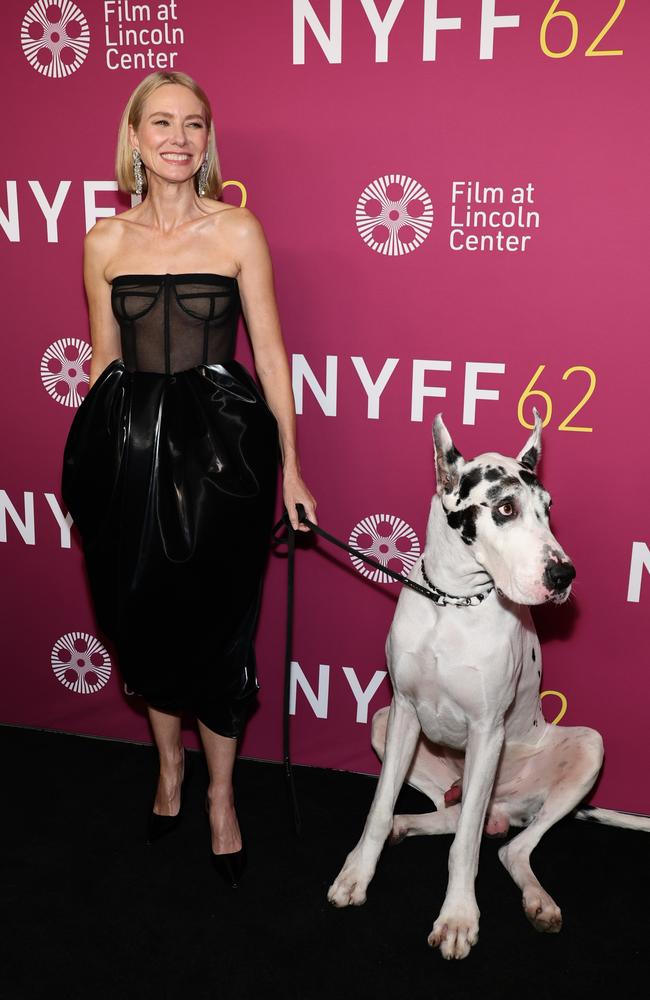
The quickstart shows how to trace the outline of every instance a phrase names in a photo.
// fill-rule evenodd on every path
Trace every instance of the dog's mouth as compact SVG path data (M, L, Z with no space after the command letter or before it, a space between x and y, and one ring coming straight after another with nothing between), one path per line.
M512 601L519 604L525 604L530 606L541 605L548 603L561 604L565 603L570 597L572 588L571 585L560 591L556 590L549 590L545 587L537 587L534 592L517 594L514 597L495 584L495 590L498 596L501 600Z

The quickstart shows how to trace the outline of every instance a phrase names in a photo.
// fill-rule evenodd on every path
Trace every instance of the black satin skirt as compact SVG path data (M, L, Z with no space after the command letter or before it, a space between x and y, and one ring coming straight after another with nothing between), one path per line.
M274 510L279 455L277 423L248 372L234 360L221 365L203 365L170 375L126 370L121 360L115 360L100 374L76 413L65 445L62 495L81 535L91 593L100 629L114 642L124 682L151 706L172 712L189 711L215 732L227 736L238 736L258 688L253 641Z

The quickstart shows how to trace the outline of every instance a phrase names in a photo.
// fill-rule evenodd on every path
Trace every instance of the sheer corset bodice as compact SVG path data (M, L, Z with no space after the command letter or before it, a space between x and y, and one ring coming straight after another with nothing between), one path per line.
M236 331L240 308L237 279L215 274L192 273L155 275L121 275L113 279L111 300L113 311L120 327L123 362L127 370L170 374L190 369L201 364L222 364L233 359Z

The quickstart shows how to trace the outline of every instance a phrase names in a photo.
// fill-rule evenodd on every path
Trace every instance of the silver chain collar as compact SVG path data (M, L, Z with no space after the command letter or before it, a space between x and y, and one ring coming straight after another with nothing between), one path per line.
M494 588L493 584L489 585L487 589L477 594L469 596L450 595L440 590L432 583L427 574L424 563L424 559L421 560L421 569L424 580L428 588L432 594L432 599L436 605L441 606L451 605L459 607L474 606L480 605Z

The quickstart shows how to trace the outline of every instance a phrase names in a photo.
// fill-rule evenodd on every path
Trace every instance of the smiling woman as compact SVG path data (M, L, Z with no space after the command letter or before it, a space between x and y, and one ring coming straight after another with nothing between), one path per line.
M198 172L204 163L204 189L200 193L212 198L219 198L222 187L220 168L209 100L202 88L185 73L155 73L146 78L133 93L123 113L119 128L116 161L116 176L120 190L132 191L137 187L134 150L138 152L144 165L155 171L157 159L179 162L192 167L191 171L185 171L187 178L196 175L194 181L197 194L200 190ZM178 88L178 98L185 106L174 113L162 99L161 79ZM187 149L172 148L177 137L176 127L188 143ZM161 98L155 108L144 107L155 92ZM148 187L147 170L142 172L141 194L146 194ZM179 111L184 111L182 120L178 119Z
M82 538L89 580L99 625L115 645L124 681L145 701L160 760L160 776L147 831L151 843L178 824L184 775L181 712L188 711L197 719L210 773L208 801L214 864L232 885L240 878L241 840L233 801L232 772L237 742L258 690L253 642L274 508L279 450L283 461L283 497L295 528L299 502L313 522L315 502L301 478L295 443L295 411L289 368L277 313L270 256L262 228L251 212L218 201L222 186L209 101L202 89L187 75L155 73L145 79L130 97L120 124L116 168L120 189L142 194L142 201L119 215L100 220L86 236L84 268L93 349L89 391L74 417L64 452L63 495ZM264 397L250 374L233 359L240 311L244 313Z

